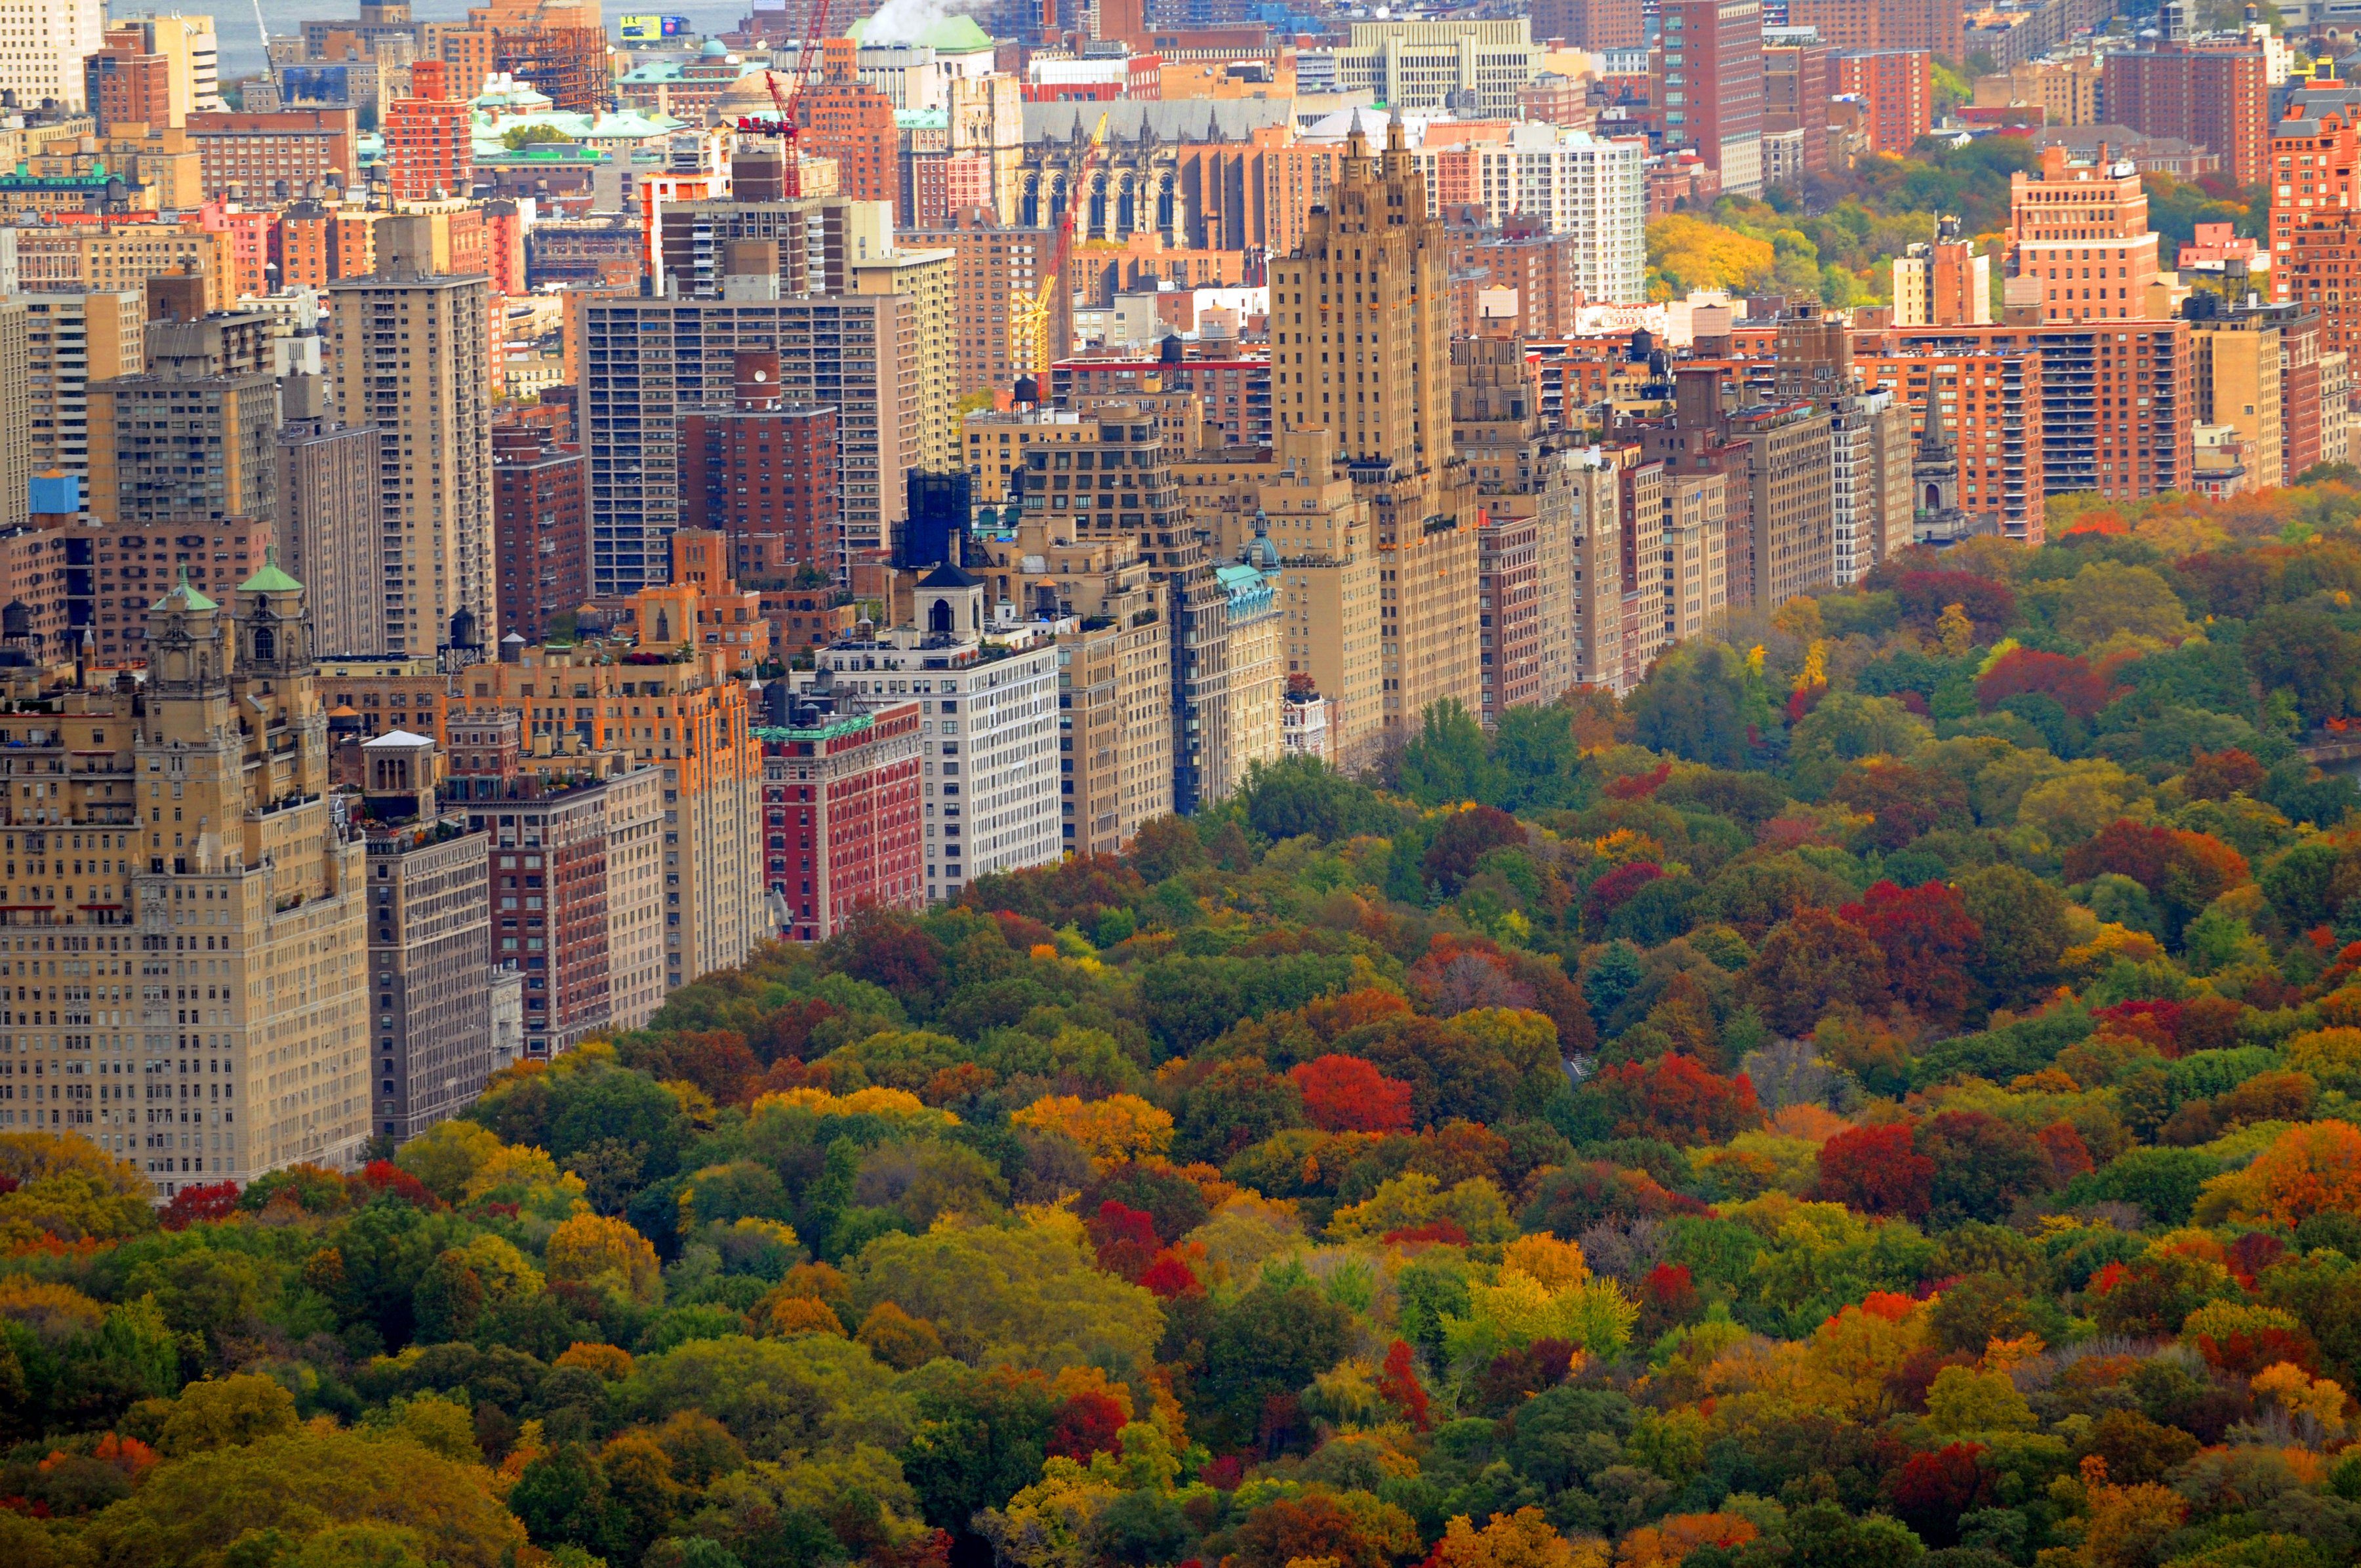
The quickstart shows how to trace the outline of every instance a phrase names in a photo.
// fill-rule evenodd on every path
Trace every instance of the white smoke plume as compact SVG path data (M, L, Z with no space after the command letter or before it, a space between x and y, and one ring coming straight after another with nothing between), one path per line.
M919 43L928 31L952 16L971 13L981 0L884 0L862 28L862 40L869 45Z

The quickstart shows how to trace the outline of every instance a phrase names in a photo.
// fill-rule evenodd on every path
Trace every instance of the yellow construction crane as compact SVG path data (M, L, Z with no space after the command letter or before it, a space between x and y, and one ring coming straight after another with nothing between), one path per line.
M1109 115L1103 111L1091 135L1089 147L1069 189L1067 202L1049 263L1038 290L1030 293L1019 291L1012 301L1012 345L1023 344L1030 346L1030 374L1035 378L1041 399L1046 402L1049 392L1049 378L1051 360L1049 342L1053 303L1060 289L1067 287L1065 269L1072 246L1077 207L1089 201L1089 180L1104 148Z

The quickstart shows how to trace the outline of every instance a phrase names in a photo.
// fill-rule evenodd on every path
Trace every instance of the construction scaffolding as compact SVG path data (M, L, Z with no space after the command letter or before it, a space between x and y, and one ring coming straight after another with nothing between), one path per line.
M551 98L559 111L598 114L613 106L614 90L606 38L602 28L534 27L498 29L495 38L495 69L527 82Z

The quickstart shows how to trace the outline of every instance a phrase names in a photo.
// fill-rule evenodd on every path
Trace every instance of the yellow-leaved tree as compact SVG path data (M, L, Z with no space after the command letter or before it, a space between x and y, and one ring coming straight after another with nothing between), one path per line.
M1130 1160L1166 1153L1175 1134L1172 1115L1137 1095L1120 1093L1088 1101L1073 1095L1047 1096L1011 1114L1009 1120L1020 1127L1062 1133L1081 1147L1101 1171Z
M613 1291L646 1305L660 1304L663 1294L661 1264L652 1245L626 1222L585 1211L563 1222L553 1231L544 1248L544 1259L549 1278Z

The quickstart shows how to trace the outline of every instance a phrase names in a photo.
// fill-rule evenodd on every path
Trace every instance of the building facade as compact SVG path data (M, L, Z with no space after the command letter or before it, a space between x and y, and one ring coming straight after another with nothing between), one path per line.
M332 284L334 370L339 415L348 425L374 424L379 439L382 628L371 653L431 653L445 642L454 616L467 609L488 644L499 639L492 518L490 295L482 274L455 276L433 271L431 222L424 217L394 217L382 224L377 272Z

